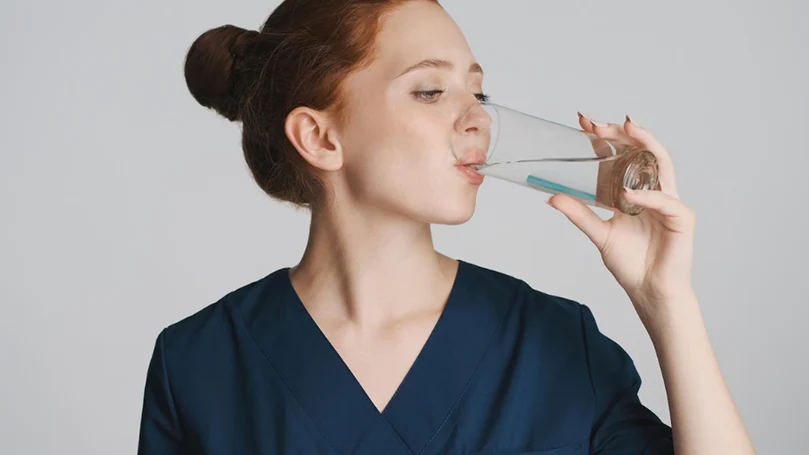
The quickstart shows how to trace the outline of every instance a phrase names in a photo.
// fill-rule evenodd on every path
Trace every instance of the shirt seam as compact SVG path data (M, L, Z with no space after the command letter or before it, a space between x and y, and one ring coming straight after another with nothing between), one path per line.
M594 403L591 419L591 426L590 439L592 439L595 428L594 423L595 423L596 415L595 409L596 397L595 387L592 372L588 345L587 334L584 318L584 306L578 303L578 307L580 319L581 335L582 336L585 361L587 367L588 379L590 384L592 397L593 397Z
M269 355L255 337L253 333L247 327L246 321L242 312L234 305L233 311L238 314L239 320L241 324L267 361L274 372L309 421L314 425L331 448L338 454L344 454L338 449L327 435L322 426L314 419L308 413L298 397L291 389L286 379L278 368L274 363Z
M485 357L489 350L497 332L498 332L509 313L513 310L515 297L521 288L517 285L509 300L511 302L510 306L503 314L495 329L491 334L487 343L486 347L478 360L472 373L455 401L443 421L424 445L419 451L417 455L421 455L430 444L445 426L473 381Z
M177 436L180 443L182 440L182 426L180 425L179 412L176 401L172 392L171 383L168 373L166 363L167 365L165 350L165 336L166 330L165 328L158 337L159 339L159 343L161 362L161 370L166 382L166 391L168 395L168 399L171 409L172 416L176 426Z

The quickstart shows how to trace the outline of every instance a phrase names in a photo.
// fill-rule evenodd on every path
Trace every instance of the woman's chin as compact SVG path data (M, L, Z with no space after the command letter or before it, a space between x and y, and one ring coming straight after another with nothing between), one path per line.
M455 204L451 207L447 207L442 210L437 211L432 218L431 224L454 225L459 225L465 223L471 219L475 211L475 202L473 199L471 202L467 201Z
M446 225L457 225L465 223L471 219L476 209L476 193L466 193L468 194L444 195L446 197L425 196L409 201L397 200L390 208L393 212L397 212L412 220L427 224Z

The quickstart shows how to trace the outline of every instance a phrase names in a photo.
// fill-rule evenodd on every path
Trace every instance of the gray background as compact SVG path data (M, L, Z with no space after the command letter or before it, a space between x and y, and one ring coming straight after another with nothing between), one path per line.
M182 70L186 50L198 33L226 22L257 29L278 1L210 1L70 2L17 0L0 4L0 31L3 35L0 124L0 274L0 334L0 453L134 453L147 363L158 331L244 284L298 260L307 239L308 215L265 197L249 176L239 148L239 127L198 106L185 87ZM807 410L807 251L807 148L809 57L808 1L572 2L444 0L445 7L460 24L487 75L484 87L496 103L575 126L577 109L601 121L621 121L625 112L652 131L673 153L683 198L698 214L695 284L721 367L760 454L805 453ZM575 299L592 307L602 329L632 355L644 380L642 399L669 423L663 383L651 343L627 299L585 237L560 214L543 204L544 194L491 179L481 188L477 214L464 226L435 228L436 246L445 253L522 277L538 289Z

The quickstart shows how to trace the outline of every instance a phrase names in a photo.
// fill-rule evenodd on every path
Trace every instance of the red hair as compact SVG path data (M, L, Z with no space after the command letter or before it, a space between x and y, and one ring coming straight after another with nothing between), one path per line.
M318 110L330 110L342 116L344 102L339 91L343 81L351 72L370 64L373 58L375 41L384 14L396 6L410 0L284 0L272 13L259 31L245 29L231 25L224 25L204 32L191 45L185 61L185 78L191 94L203 106L211 108L228 119L242 122L242 147L246 161L257 184L270 196L302 206L309 206L322 195L323 185L315 169L302 158L286 137L284 126L287 115L297 106L306 106Z

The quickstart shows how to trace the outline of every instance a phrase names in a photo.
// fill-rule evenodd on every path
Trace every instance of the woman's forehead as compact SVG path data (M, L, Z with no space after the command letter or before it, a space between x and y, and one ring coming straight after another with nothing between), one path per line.
M408 68L425 60L445 60L457 65L468 66L472 58L470 49L462 32L452 18L438 5L431 2L415 1L405 3L392 11L385 17L375 42L377 69L385 73L388 78L395 78Z

